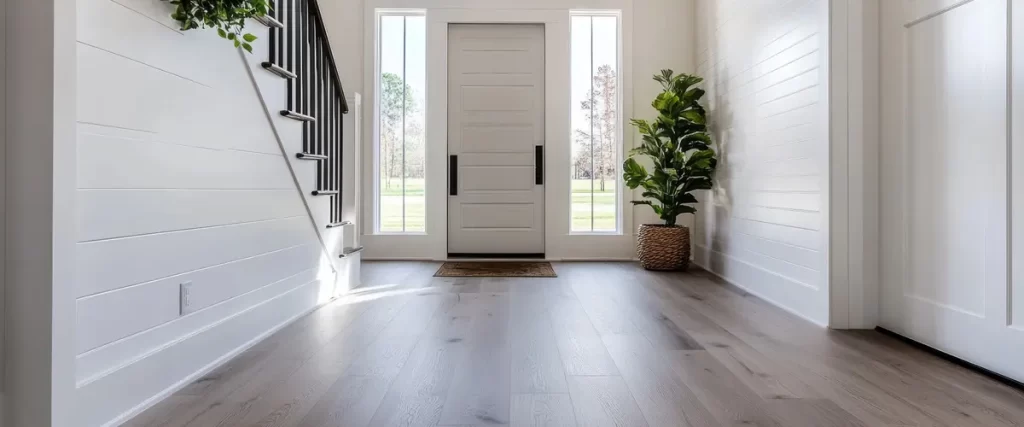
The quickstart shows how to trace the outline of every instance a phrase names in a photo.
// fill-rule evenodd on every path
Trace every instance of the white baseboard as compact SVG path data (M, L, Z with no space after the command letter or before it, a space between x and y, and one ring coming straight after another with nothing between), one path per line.
M729 255L712 250L702 245L694 245L694 264L722 280L771 304L793 315L819 326L828 327L827 291L823 302L826 306L824 320L817 319L794 306L797 304L784 303L774 294L789 294L790 300L798 300L805 296L812 299L818 297L812 293L821 292L806 287L785 277L734 258ZM710 268L702 261L713 255L729 263L732 270L741 268L766 279L761 283L768 283L785 284L776 292L770 292L770 289L762 289L768 285L756 286L730 278L728 274ZM813 301L804 303L812 306Z
M262 303L232 317L211 328L81 387L77 391L78 416L83 425L117 426L144 411L299 318L320 307L325 301L320 301L320 281L313 281Z

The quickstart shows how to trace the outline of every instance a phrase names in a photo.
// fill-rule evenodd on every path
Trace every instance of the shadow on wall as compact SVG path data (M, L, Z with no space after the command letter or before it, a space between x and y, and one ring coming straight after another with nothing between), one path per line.
M719 224L727 224L732 212L731 186L735 180L730 179L733 171L730 147L732 142L731 138L735 123L734 116L725 96L730 92L730 87L722 87L731 83L727 78L722 85L716 75L729 76L729 68L724 66L720 69L709 67L705 88L709 93L711 102L707 107L709 111L709 127L715 146L719 162L713 189L706 193L710 196L707 201L712 217L698 222L704 228L703 243L708 250L723 253L727 252L720 239L727 237L727 233L719 227ZM722 273L726 266L721 258L713 256L707 251L707 263L704 267Z

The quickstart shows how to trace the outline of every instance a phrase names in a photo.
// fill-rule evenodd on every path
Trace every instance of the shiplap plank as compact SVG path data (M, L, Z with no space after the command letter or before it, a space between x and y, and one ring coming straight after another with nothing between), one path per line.
M763 254L772 254L777 257L807 268L813 269L820 268L820 261L821 253L815 250L799 247L753 235L734 232L728 232L723 230L723 235L713 240L716 249L730 254L735 248L743 248Z
M132 58L123 56L83 42L78 43L78 119L79 123L146 132L158 140L171 143L200 147L280 154L280 149L255 88L247 77L246 62L225 43L224 50L217 59L202 63L208 70L216 69L227 82L210 86L172 73ZM160 25L152 23L153 31L164 31ZM207 37L205 43L214 41ZM193 34L187 37L199 37Z
M298 272L316 268L321 247L311 244L307 244L158 280L77 300L78 349L80 353L179 318L179 286L183 283L191 283L190 298L190 312L195 312L293 275Z
M151 235L78 244L76 287L77 293L80 297L187 272L306 243L315 241L309 217L295 217L284 219Z
M295 188L283 156L240 151L211 149L113 136L79 133L78 185L80 189L291 189Z
M224 61L224 53L231 53L231 47L228 43L221 44L203 43L203 37L192 32L181 32L176 30L180 25L171 18L174 8L170 3L139 0L77 0L78 41L93 46L97 46L122 56L209 86L215 86L218 70L208 65ZM123 37L128 32L133 37Z
M81 385L111 372L160 349L167 345L218 323L263 302L297 287L314 281L321 272L317 269L309 269L253 291L222 302L186 316L179 317L156 327L124 338L81 354L76 357L76 379Z
M77 200L79 242L233 224L278 219L303 215L304 211L300 195L293 189L277 190L79 190Z

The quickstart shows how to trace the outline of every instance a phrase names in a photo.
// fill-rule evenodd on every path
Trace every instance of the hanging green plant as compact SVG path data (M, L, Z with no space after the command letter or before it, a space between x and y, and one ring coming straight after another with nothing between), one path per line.
M194 29L215 28L220 37L232 42L235 47L240 47L251 53L252 49L251 43L257 39L255 35L243 32L246 19L264 17L268 12L268 0L168 0L177 7L171 16L181 25L181 30L185 31Z

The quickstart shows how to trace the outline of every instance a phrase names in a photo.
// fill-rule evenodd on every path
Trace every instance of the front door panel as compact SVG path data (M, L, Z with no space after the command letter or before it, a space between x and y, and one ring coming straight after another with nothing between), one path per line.
M448 129L449 147L450 171L448 217L448 252L464 254L535 254L544 253L544 185L537 169L543 167L538 151L544 147L544 30L543 25L454 24L449 27L449 106Z

